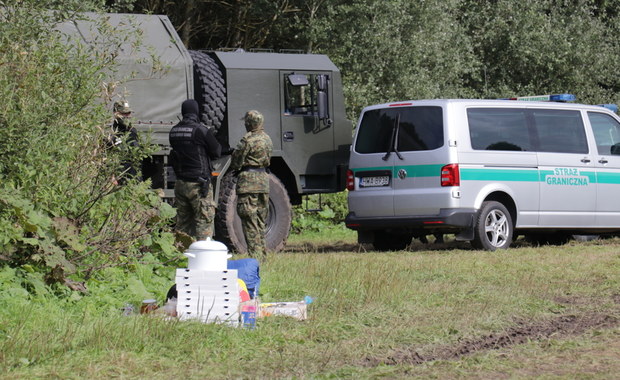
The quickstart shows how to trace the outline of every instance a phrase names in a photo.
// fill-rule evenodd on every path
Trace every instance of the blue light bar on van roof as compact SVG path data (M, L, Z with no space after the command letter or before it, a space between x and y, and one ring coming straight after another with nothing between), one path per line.
M600 106L608 109L616 113L618 113L618 105L614 104L600 104L597 106Z
M576 99L575 95L571 94L550 94L548 95L543 95L529 96L509 98L505 100L533 101L543 101L564 102L568 102L575 101Z

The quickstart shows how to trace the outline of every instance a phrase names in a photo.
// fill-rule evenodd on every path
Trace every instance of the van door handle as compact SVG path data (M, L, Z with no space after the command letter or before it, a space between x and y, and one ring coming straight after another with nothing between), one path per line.
M585 157L580 160L583 163L589 163L592 161L589 158Z
M598 162L602 164L607 164L608 162L608 160L604 158L601 158Z

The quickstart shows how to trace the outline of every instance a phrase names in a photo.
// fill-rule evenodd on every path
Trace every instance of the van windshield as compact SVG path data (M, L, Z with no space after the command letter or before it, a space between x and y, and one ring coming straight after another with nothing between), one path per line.
M406 107L370 110L364 113L360 124L354 151L361 153L384 153L392 150L392 137L396 135L396 150L402 152L432 150L443 146L444 142L443 121L442 108L437 106L421 106L417 107ZM396 134L392 133L396 127Z

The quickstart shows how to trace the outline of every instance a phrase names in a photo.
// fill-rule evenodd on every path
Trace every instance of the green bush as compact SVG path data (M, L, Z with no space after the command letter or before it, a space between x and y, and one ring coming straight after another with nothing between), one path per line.
M150 184L126 177L121 168L124 162L138 163L155 149L146 141L137 149L114 149L108 143L112 115L106 106L113 95L107 92L112 86L104 73L110 73L120 42L140 36L117 36L104 22L96 26L103 37L95 53L53 30L57 22L80 16L66 12L51 12L38 2L24 1L17 7L3 8L0 14L0 142L0 215L0 265L41 273L48 284L59 283L81 290L81 282L104 268L129 265L148 256L161 260L171 260L175 255L174 236L167 230L175 211L150 188Z
M314 195L307 196L304 202L300 205L294 207L294 215L291 228L293 233L308 232L316 232L343 223L348 212L347 199L348 192L344 191L339 193Z

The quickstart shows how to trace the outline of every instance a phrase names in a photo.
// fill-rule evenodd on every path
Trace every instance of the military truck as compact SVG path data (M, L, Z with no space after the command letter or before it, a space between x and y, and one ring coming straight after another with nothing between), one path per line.
M121 41L114 74L118 78L131 74L132 78L115 92L129 102L134 112L133 123L140 133L149 133L161 149L144 168L144 175L151 179L154 188L162 188L166 197L174 198L175 177L168 158L170 150L168 132L180 119L180 106L185 99L194 98L200 103L203 123L215 130L216 136L225 150L235 147L245 132L241 117L250 109L260 110L265 118L265 129L273 141L274 149L270 167L270 197L266 239L269 250L277 251L283 247L289 234L292 214L291 205L301 204L303 195L338 192L345 188L348 156L351 139L352 123L346 119L340 71L326 55L309 54L233 51L190 51L184 46L169 19L164 15L88 14L85 19L60 24L59 29L96 49L99 42L94 23L103 21L113 29L136 28L142 37L144 49L136 49L128 42ZM233 173L229 172L230 155L225 155L214 163L214 181L218 206L215 225L217 239L226 243L232 251L245 252L246 246L236 208L236 197ZM163 69L153 72L154 65Z

